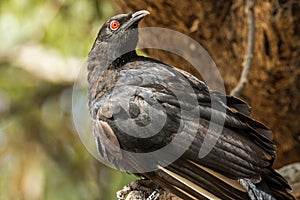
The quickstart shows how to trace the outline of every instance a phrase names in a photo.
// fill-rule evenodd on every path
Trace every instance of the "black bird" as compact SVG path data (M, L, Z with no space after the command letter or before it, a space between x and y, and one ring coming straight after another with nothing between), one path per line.
M135 50L138 40L138 23L150 12L143 10L130 14L123 14L117 15L108 20L101 28L88 57L88 103L98 150L102 157L118 168L151 180L161 187L166 188L183 199L294 199L288 192L291 188L283 177L272 169L276 148L272 141L272 133L267 127L249 117L250 109L248 105L241 100L232 96L228 96L212 90L195 77L188 73L153 59L137 55ZM216 142L211 151L203 158L199 157L199 150L206 138ZM209 129L209 124L223 131L218 135L213 129ZM161 154L150 153L157 152L167 146Z

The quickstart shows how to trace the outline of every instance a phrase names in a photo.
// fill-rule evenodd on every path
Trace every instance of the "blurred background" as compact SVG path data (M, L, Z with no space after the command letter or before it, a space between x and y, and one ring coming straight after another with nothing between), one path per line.
M89 154L81 142L73 125L71 109L72 103L72 87L80 67L84 66L89 51L100 27L104 21L115 13L112 3L108 0L94 1L52 0L1 0L0 5L0 36L1 40L0 47L0 199L24 199L28 200L43 199L70 199L74 200L95 199L116 199L115 192L131 181L133 177L109 168L101 164Z
M142 26L149 26L170 28L190 36L199 42L209 52L216 63L224 80L228 94L239 80L247 42L247 24L244 0L227 1L211 0L191 0L179 1L169 0L95 0L85 1L63 0L0 0L0 181L0 200L13 199L35 200L40 199L90 199L116 199L115 192L136 178L106 167L93 158L83 145L74 127L72 116L72 89L80 68L86 66L86 58L101 25L111 16L117 13L132 12L141 9L147 9L152 14L142 21ZM296 0L272 0L268 1L255 1L256 31L256 39L255 54L248 84L240 96L252 106L253 117L269 126L274 133L274 140L278 149L275 167L278 168L291 163L300 161L300 118L299 114L300 106L300 2ZM147 54L197 75L196 71L184 60L168 53L149 49Z

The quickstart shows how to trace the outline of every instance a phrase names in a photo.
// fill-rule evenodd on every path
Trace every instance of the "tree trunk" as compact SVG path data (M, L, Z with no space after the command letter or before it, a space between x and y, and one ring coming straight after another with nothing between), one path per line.
M296 0L271 0L267 1L256 1L254 9L256 21L256 39L253 62L248 83L240 96L252 106L252 116L270 127L274 134L274 139L277 146L277 159L275 163L275 168L300 159L299 151L300 147L300 97L299 93L300 87L300 2ZM245 1L239 0L234 1L204 0L197 1L193 0L178 1L172 0L150 0L146 1L138 0L113 0L119 12L125 13L143 9L150 11L151 15L143 19L142 26L162 27L176 30L189 36L200 43L211 55L218 67L225 84L228 93L235 87L240 77L243 59L246 51L248 31L247 18L245 11ZM165 52L149 49L146 53L150 56L177 67L182 68L198 76L200 75L183 59Z

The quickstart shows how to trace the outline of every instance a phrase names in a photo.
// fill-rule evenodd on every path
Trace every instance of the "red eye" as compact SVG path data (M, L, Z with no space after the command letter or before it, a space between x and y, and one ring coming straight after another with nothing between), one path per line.
M110 29L113 30L113 31L118 29L119 27L119 22L116 20L114 20L110 22Z

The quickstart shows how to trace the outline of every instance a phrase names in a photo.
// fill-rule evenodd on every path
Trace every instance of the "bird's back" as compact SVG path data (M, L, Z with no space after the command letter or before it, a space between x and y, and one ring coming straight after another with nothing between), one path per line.
M106 122L111 129L120 148L128 152L137 153L146 153L159 150L167 146L171 146L165 156L157 155L141 160L137 160L129 154L121 156L120 160L127 158L126 164L140 172L146 177L154 180L160 185L165 186L178 195L185 198L205 198L244 199L252 196L258 199L262 197L271 199L272 195L278 199L291 197L286 191L289 187L285 180L271 168L275 155L275 147L270 138L270 132L265 126L247 117L249 107L239 99L223 95L209 89L205 84L186 72L181 71L155 60L143 57L136 57L128 60L122 66L111 69L110 76L103 76L101 91L97 101L102 105L101 110L97 110L98 118ZM199 158L199 151L207 136L217 142L205 158ZM113 151L101 149L106 145L99 145L102 152L106 152L106 156L114 157ZM117 166L124 169L129 166L124 166L116 158L107 158L114 161ZM210 124L223 130L220 135L210 129ZM158 167L155 172L142 173L150 164L152 168ZM172 164L163 159L169 156L177 157ZM211 119L212 112L216 115L216 119ZM180 136L174 143L172 139ZM180 151L184 147L186 151Z

